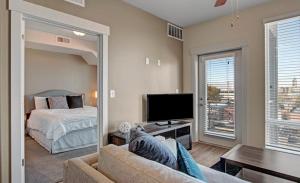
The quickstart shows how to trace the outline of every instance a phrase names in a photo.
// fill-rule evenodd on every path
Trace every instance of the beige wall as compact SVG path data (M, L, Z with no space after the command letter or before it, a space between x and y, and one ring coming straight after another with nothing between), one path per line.
M78 93L85 93L86 104L94 106L96 105L96 100L93 95L97 88L97 67L95 66L88 65L85 60L83 60L81 56L72 55L31 49L26 49L25 54L25 95L34 94L42 91L56 89L62 89Z
M9 66L10 62L9 61L9 35L10 37L9 30L9 13L7 9L8 1L6 0L2 0L0 3L0 61L0 183L5 183L9 182L10 178L9 173L9 161L10 157L9 152L10 152L9 139L9 113L10 109L9 108L9 99L10 101L9 94Z
M248 58L246 65L247 72L245 73L246 81L246 106L247 118L246 122L247 130L242 132L243 133L247 132L247 137L246 141L249 145L260 146L264 146L264 75L264 29L263 20L266 18L277 16L296 11L300 11L300 0L275 0L271 3L245 10L240 13L240 25L236 28L230 28L231 16L223 17L210 21L189 27L184 30L184 76L183 80L184 86L184 91L192 91L192 59L189 51L194 48L211 48L233 43L247 44L249 53Z
M81 8L70 4L60 0L29 0L29 1L64 12L107 25L111 27L111 35L109 38L109 84L111 89L116 89L117 97L110 100L109 107L110 130L114 130L120 121L127 120L135 122L140 121L142 117L141 110L141 100L142 94L150 92L174 92L177 88L182 89L182 43L171 39L166 36L166 22L160 19L126 4L119 0L87 0L87 8ZM9 115L10 117L9 102L10 98L9 91L10 82L9 77L10 73L9 68L10 61L9 60L9 13L7 10L8 0L0 0L0 46L1 44L0 55L1 59L0 66L0 91L0 112L1 126L0 131L1 143L0 147L1 157L0 165L1 175L0 182L4 183L9 182L9 152L10 148L9 141ZM146 66L144 61L146 56L150 57L152 61L158 59L162 61L162 66L158 67L153 64Z
M86 8L78 7L60 0L29 0L29 1L51 8L110 26L111 30L111 35L109 38L109 88L116 90L116 98L109 99L109 127L110 131L114 130L122 120L126 120L133 122L140 122L142 119L142 94L149 93L174 92L177 88L182 90L182 43L178 41L168 38L166 34L166 22L160 19L131 6L119 0L87 0L87 4ZM145 57L148 56L152 61L160 59L162 65L159 67L153 64L145 65Z

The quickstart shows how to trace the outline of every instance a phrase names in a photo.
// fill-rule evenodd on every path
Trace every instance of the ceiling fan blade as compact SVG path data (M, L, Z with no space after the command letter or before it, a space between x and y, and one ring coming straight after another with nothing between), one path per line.
M226 2L228 0L217 0L215 4L215 7L223 6Z

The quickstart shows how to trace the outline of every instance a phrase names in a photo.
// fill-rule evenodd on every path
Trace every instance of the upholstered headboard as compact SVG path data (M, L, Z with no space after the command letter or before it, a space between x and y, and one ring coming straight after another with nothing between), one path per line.
M42 92L30 95L26 95L24 99L25 101L24 100L25 109L25 113L27 114L31 113L31 111L35 109L34 96L46 97L53 96L59 96L76 95L83 95L85 94L80 94L65 90L47 90Z

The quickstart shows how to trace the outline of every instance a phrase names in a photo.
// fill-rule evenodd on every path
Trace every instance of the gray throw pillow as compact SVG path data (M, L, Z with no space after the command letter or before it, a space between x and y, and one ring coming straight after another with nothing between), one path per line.
M134 153L140 156L150 160L155 161L162 164L174 169L177 169L177 157L175 157L171 150L164 144L152 136L144 132L139 129L131 129L130 134L129 151Z
M82 95L78 95L80 96L66 96L68 105L70 109L81 108L83 108L83 99Z
M64 96L60 96L58 97L50 97L46 100L48 100L49 108L52 109L69 109L66 97Z

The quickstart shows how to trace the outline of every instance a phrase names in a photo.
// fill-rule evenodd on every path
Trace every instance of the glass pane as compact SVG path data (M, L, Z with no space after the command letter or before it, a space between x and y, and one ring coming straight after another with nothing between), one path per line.
M268 50L269 60L268 59L269 66L268 70L269 74L268 98L269 102L267 106L267 115L268 117L266 127L267 131L266 140L267 145L283 149L288 149L294 151L300 151L300 75L300 18L293 18L276 22L269 25L267 30L268 32L268 40L269 46Z
M300 126L298 125L286 123L274 122L272 123L268 123L267 126L267 135L268 133L267 144L270 146L278 147L283 149L287 149L295 151L299 151L300 149Z
M206 61L206 67L207 71L206 75L207 81L206 80L207 85L206 89L207 97L206 113L207 112L206 130L210 132L220 133L224 134L234 135L235 127L235 102L234 67L234 57L225 57L223 58L215 59Z
M278 58L278 95L277 93L278 101L278 113L277 118L285 120L300 121L300 86L298 82L300 82L300 20L296 21L291 21L277 24L277 40L278 44L277 48Z

